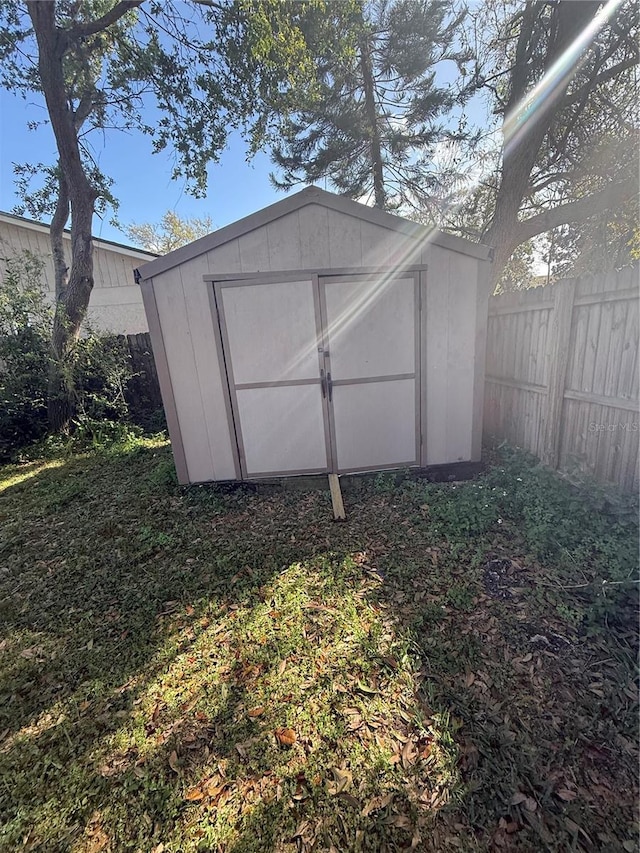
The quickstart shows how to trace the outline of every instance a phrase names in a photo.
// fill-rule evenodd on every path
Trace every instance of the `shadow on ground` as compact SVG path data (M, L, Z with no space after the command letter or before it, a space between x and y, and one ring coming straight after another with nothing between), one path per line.
M580 636L570 615L548 606L540 567L528 565L515 525L449 540L433 522L428 496L419 482L398 486L390 475L354 483L345 497L350 519L342 525L332 522L328 491L256 493L255 488L176 488L167 448L151 446L124 454L68 460L54 467L24 469L25 479L0 491L1 618L0 693L1 850L217 850L232 853L286 850L615 850L632 838L635 769L633 688L628 675L633 638L620 628L608 638ZM504 559L508 576L502 585L487 584L487 562Z

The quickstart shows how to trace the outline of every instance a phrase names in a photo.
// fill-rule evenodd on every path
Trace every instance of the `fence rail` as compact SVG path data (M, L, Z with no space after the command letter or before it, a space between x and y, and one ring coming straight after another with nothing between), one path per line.
M492 297L489 308L484 417L485 436L506 440L531 452L553 468L586 471L602 482L614 483L626 492L639 489L638 448L640 433L639 370L639 310L638 265L615 273L564 280L553 285Z

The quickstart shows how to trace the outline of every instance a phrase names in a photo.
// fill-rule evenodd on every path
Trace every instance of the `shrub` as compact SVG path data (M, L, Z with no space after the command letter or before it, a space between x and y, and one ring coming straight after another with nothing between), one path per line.
M7 456L12 449L35 441L43 436L47 428L46 390L50 348L49 342L52 314L46 300L41 282L42 262L31 253L25 252L7 261L0 294L0 457Z
M0 459L8 458L18 450L43 438L47 431L47 394L48 374L51 356L50 338L53 313L42 284L42 261L27 251L8 260L0 293ZM75 390L75 414L72 425L74 443L101 445L116 441L131 433L126 387L132 376L130 355L125 338L98 333L86 323L82 337L76 344L71 370L71 383Z

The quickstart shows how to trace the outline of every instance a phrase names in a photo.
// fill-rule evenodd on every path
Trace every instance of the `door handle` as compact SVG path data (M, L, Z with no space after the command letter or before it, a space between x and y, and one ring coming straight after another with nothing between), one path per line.
M327 392L325 374L325 372L322 368L320 372L321 384L321 389L323 398L325 398Z
M330 403L332 400L332 393L333 385L330 372L329 371L327 375L328 396Z

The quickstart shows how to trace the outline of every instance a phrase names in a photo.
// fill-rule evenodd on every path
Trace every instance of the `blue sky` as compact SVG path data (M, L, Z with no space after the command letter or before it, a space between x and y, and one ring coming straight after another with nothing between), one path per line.
M169 150L153 155L151 139L141 133L111 131L103 137L94 132L91 139L94 155L103 173L114 180L113 193L120 203L118 218L123 227L133 223L158 222L166 210L172 210L184 218L209 216L215 227L222 227L283 197L284 193L273 188L268 180L272 165L267 154L259 153L250 162L246 162L246 146L239 133L233 133L219 163L209 166L208 192L206 199L195 199L187 190L185 180L172 180L173 157ZM28 129L28 122L47 120L44 98L32 93L26 99L0 88L0 210L11 212L20 200L16 192L13 163L53 165L57 159L52 131L47 122L33 130ZM111 223L112 215L110 209L102 220L97 214L94 220L94 236L121 242L130 242L126 234ZM452 63L444 62L438 67L439 85L452 83L457 74ZM485 109L473 101L467 106L471 122L483 123Z
M258 154L249 165L245 160L245 145L239 134L233 136L219 163L210 166L208 195L206 199L195 199L186 190L184 181L171 181L172 157L166 152L152 155L151 140L143 135L111 132L105 144L95 136L93 143L103 171L115 180L114 193L120 202L119 219L123 224L158 221L167 209L175 210L181 217L210 216L215 226L221 227L282 198L284 194L272 188L268 177L271 166L268 155ZM0 210L11 212L18 199L15 190L12 163L54 163L56 159L52 130L45 124L34 131L27 129L27 122L44 116L44 105L33 95L26 100L0 89ZM102 222L97 216L94 221L94 235L120 242L128 242L125 235L109 223L110 213Z

